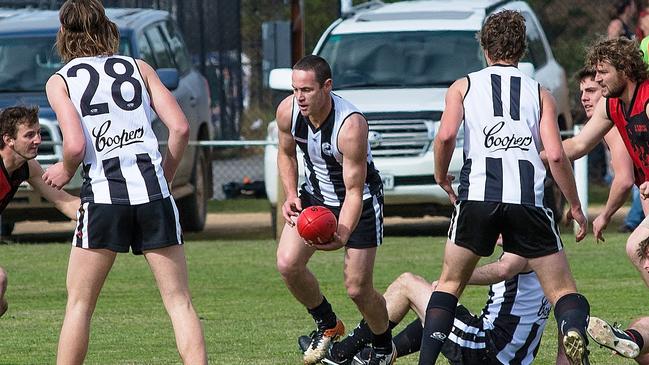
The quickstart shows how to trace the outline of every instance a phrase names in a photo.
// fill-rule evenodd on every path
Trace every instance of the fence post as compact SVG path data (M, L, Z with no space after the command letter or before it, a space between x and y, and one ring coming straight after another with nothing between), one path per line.
M588 156L587 154L582 157L574 161L574 169L575 179L578 196L582 206L582 209L585 215L588 216ZM579 134L582 127L581 125L575 125L573 130L575 135ZM575 233L579 228L575 221L573 229L574 227Z

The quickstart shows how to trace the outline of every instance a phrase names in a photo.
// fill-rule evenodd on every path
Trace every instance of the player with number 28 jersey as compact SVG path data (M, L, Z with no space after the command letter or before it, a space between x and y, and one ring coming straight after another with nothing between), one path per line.
M82 202L106 203L131 205L144 203L168 197L169 191L161 166L161 156L158 150L157 140L151 127L153 112L150 105L150 98L135 60L129 57L113 55L100 57L83 57L72 60L57 73L65 80L71 100L81 115L85 132L86 144L84 160L84 182L81 192ZM112 85L110 88L99 88L100 84Z

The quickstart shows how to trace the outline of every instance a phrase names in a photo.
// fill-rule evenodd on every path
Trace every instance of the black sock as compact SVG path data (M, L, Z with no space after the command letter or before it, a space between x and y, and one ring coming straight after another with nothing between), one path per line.
M419 365L431 365L435 364L445 340L452 327L458 298L449 293L436 291L432 293L426 311L426 316L421 343Z
M644 346L644 339L641 334L637 330L633 329L628 329L624 331L624 332L628 334L639 347L641 352Z
M319 329L327 329L335 327L337 319L332 307L325 297L323 295L323 300L321 304L316 307L312 309L308 309L308 311L312 316L316 323Z
M403 330L394 337L393 341L395 344L398 357L400 357L419 351L421 344L423 329L421 321L417 318L412 322Z
M364 347L371 343L373 338L373 335L366 321L362 320L353 331L349 333L347 337L335 345L332 349L333 356L337 359L350 359L360 351ZM389 323L389 329L392 329L398 324L391 321Z
M392 352L392 337L391 328L389 327L384 333L378 334L372 334L372 347L376 353L384 354L388 354Z
M558 328L564 336L569 329L574 329L578 331L587 342L586 330L590 308L587 299L582 295L578 293L573 293L562 296L557 302L554 309L555 319L557 320Z

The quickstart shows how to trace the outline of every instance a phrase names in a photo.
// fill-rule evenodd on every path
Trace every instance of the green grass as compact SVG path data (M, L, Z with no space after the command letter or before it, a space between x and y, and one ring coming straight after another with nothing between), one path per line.
M301 364L295 338L312 330L313 323L306 311L289 294L275 269L275 242L270 241L234 241L188 242L186 246L194 303L203 323L211 364L234 365ZM9 312L0 319L0 364L54 364L58 336L65 305L65 276L69 247L65 244L0 245L0 264L8 270L10 283L7 295L10 305ZM125 254L119 256L102 292L93 320L90 346L86 364L179 364L172 330L144 258ZM589 298L594 315L628 324L631 319L647 314L648 292L637 274L627 261L624 251L625 235L609 234L605 244L596 245L591 239L579 246L569 237L565 237L567 251L579 288ZM375 284L381 291L403 271L412 271L432 279L439 275L443 250L443 237L388 237L384 246L380 248L375 270ZM344 292L342 272L343 254L339 251L332 253L316 253L310 266L319 278L323 290L348 328L354 327L360 316ZM553 364L556 348L556 325L551 315L536 364ZM470 287L460 301L476 312L482 308L487 294L486 287ZM608 352L592 346L592 364L630 364L634 362L612 357ZM399 359L399 364L417 364L417 355Z

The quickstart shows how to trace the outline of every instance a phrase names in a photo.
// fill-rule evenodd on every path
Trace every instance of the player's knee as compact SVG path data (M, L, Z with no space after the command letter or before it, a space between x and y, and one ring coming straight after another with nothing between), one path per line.
M640 259L639 253L638 251L639 247L639 243L637 239L633 239L633 237L632 237L627 240L626 247L626 251L627 255L630 260L635 266L639 265Z
M277 268L279 272L283 278L288 279L295 277L301 273L304 268L300 263L289 257L285 255L278 255L277 260Z
M370 282L366 282L361 280L346 280L345 283L346 290L349 297L352 301L356 302L364 300L368 297L373 290L373 288Z

